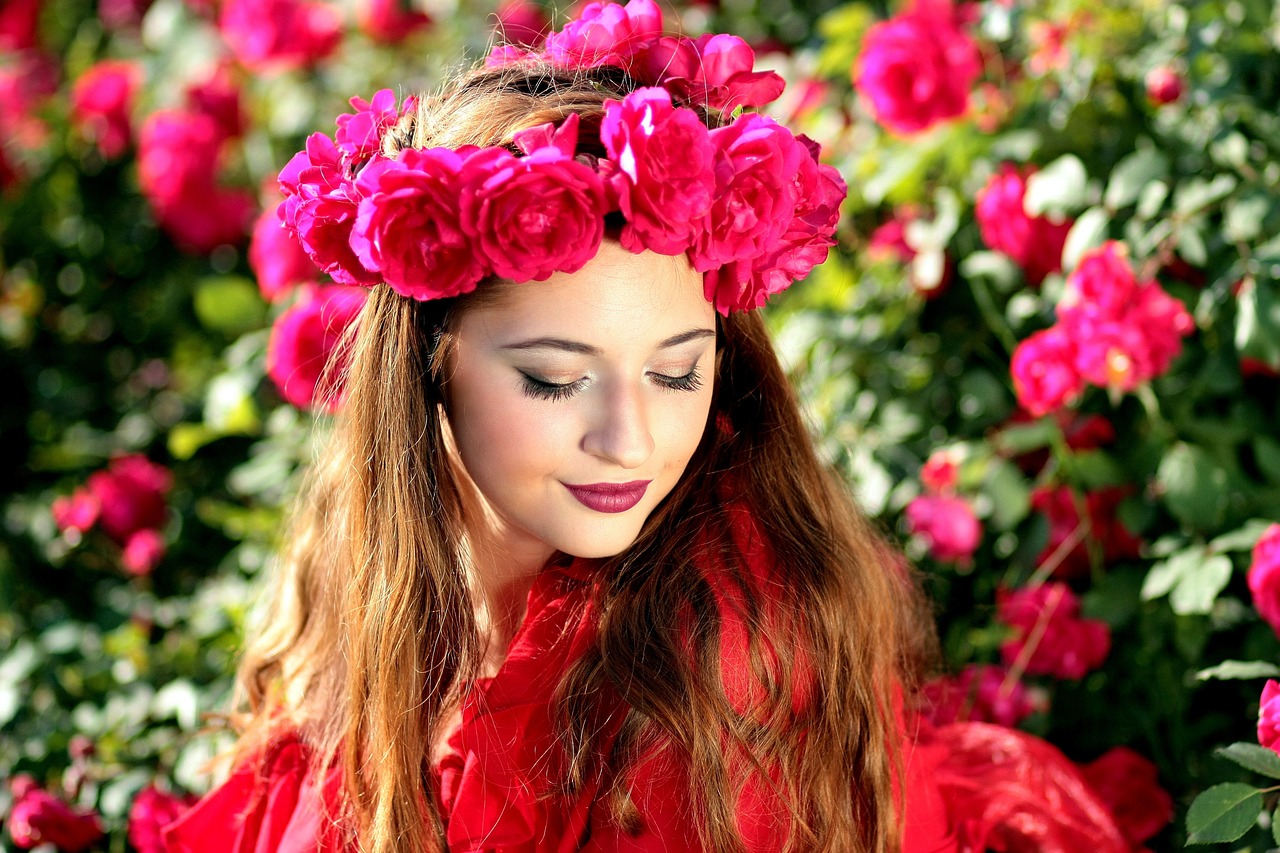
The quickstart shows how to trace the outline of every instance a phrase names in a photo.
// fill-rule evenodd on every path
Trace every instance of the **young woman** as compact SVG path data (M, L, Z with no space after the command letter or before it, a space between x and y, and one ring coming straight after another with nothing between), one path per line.
M505 48L442 92L398 109L388 92L341 120L336 141L317 135L282 174L282 218L335 281L373 286L345 367L343 402L334 433L301 499L264 632L250 644L238 679L246 710L237 772L168 832L173 850L564 851L956 851L962 822L985 817L948 811L937 770L956 751L919 740L909 703L932 632L910 573L873 531L817 456L755 307L825 257L845 187L806 140L748 110L780 93L780 79L751 69L750 49L733 37L667 38L651 1L623 6L593 4L534 56ZM1120 849L1104 815L1096 815L1093 849Z

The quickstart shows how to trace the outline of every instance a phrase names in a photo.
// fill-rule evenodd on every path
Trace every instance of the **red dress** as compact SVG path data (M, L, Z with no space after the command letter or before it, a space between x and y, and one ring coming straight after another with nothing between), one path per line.
M559 671L585 652L595 635L590 600L590 566L581 560L566 567L549 567L538 576L529 593L527 614L496 677L477 683L463 709L462 720L437 768L441 807L450 853L567 853L571 851L694 851L700 849L689 812L686 768L667 751L650 752L637 766L630 794L644 821L644 831L633 837L617 826L595 789L584 790L573 802L543 797L551 780L537 771L556 744L550 702ZM906 797L904 853L979 853L983 850L1114 853L1128 850L1105 811L1053 747L1022 734L980 723L904 734ZM165 831L169 849L178 853L312 853L342 849L333 827L322 827L315 780L309 776L306 748L296 738L286 737L273 744L259 760L238 768L231 778ZM767 794L749 788L736 805L739 827L750 851L777 851L782 845L776 804ZM340 778L335 770L324 781L324 798L334 803ZM731 648L732 624L725 623L725 648Z

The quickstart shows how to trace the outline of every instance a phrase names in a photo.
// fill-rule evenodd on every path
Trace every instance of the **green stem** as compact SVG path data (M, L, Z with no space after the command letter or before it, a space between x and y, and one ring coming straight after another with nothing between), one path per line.
M1005 347L1010 356L1016 348L1018 341L1007 321L996 308L989 289L984 281L979 277L974 277L969 283L978 307L988 326Z

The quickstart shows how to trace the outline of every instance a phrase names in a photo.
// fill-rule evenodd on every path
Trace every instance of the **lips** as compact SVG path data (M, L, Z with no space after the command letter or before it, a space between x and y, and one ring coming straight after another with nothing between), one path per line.
M630 509L641 501L651 480L638 480L624 483L600 483L576 485L564 484L566 488L580 503L595 511L605 513L619 513Z

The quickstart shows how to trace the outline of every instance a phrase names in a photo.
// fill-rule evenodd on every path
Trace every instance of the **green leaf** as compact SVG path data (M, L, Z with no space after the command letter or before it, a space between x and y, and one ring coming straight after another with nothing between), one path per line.
M265 307L254 283L245 277L228 275L211 277L200 280L195 286L194 307L198 319L206 328L233 336L262 326L265 316Z
M1208 261L1208 253L1204 236L1200 229L1204 221L1199 219L1193 222L1188 222L1179 227L1177 246L1178 252L1185 261L1195 267L1204 267Z
M1091 207L1078 217L1070 230L1064 244L1062 261L1065 270L1074 269L1083 254L1090 249L1101 245L1107 237L1111 215L1104 207Z
M1165 505L1176 518L1189 528L1209 531L1222 523L1230 484L1227 472L1201 447L1179 441L1165 455L1158 468L1156 480Z
M1224 206L1223 237L1231 243L1252 241L1261 234L1264 221L1271 208L1271 203L1265 195L1253 194L1240 199L1230 201Z
M1280 755L1270 749L1257 744L1245 742L1238 742L1215 750L1218 754L1251 771L1276 779L1280 779Z
M1017 466L1007 460L997 459L989 463L985 486L985 490L992 500L991 526L998 530L1011 530L1027 516L1030 510L1030 491L1025 477Z
M1233 531L1221 535L1210 541L1208 547L1210 551L1216 553L1251 550L1265 531L1273 522L1263 519L1251 519L1239 528Z
M1107 208L1114 211L1136 201L1145 188L1154 181L1167 177L1169 166L1168 158L1156 148L1147 148L1133 152L1121 160L1113 170L1104 193L1104 203Z
M1201 211L1230 194L1236 188L1238 181L1233 175L1219 174L1212 179L1194 178L1178 186L1174 196L1174 208L1177 213L1185 216Z
M1167 559L1152 566L1143 583L1141 594L1142 600L1153 600L1169 593L1198 560L1196 553L1190 549L1174 553Z
M1280 365L1280 299L1276 298L1276 287L1274 282L1259 283L1252 278L1246 278L1241 285L1237 297L1235 340L1236 348L1240 354L1260 359L1271 365Z
M1276 809L1278 810L1272 814L1272 831L1273 837L1277 844L1280 845L1280 809Z
M1240 783L1223 783L1209 788L1196 797L1188 811L1186 820L1189 844L1204 844L1236 841L1255 824L1262 807L1262 794L1257 788Z
M1268 436L1258 435L1253 438L1253 448L1255 460L1264 475L1273 483L1280 483L1280 443Z
M1065 154L1050 163L1027 179L1024 206L1027 213L1033 215L1057 214L1064 215L1079 209L1088 202L1088 174L1082 161L1075 154Z
M1204 614L1211 612L1217 597L1229 582L1232 572L1231 560L1223 555L1214 555L1204 559L1183 573L1177 584L1170 594L1170 605L1174 612L1181 615Z
M1280 676L1280 666L1264 661L1247 661L1227 660L1217 665L1198 671L1195 676L1197 680L1235 680L1276 677Z

